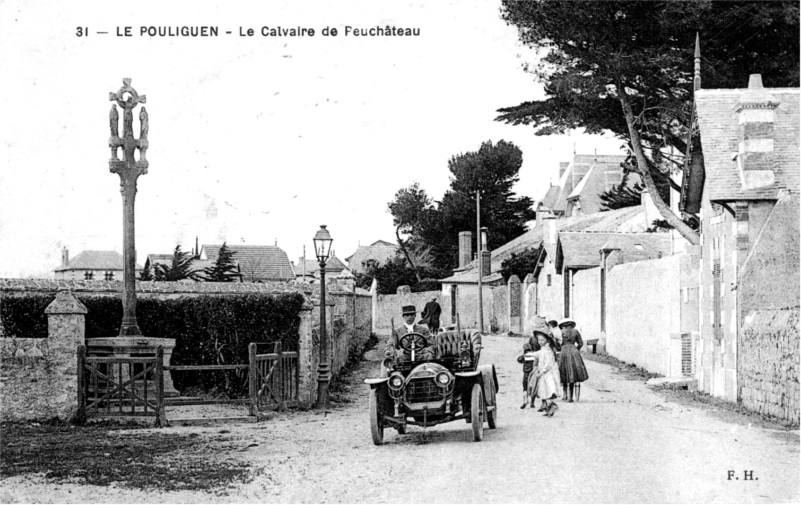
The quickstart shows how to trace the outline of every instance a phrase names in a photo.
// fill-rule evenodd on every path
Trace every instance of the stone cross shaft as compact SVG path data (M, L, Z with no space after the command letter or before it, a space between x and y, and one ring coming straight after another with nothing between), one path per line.
M110 172L120 176L120 189L123 199L123 279L124 283L123 302L123 318L120 330L120 336L142 335L136 319L135 268L136 263L135 242L134 209L135 196L137 191L136 183L139 176L147 173L148 163L145 156L149 145L147 138L149 126L148 116L145 107L141 107L139 114L140 126L140 138L135 140L133 132L133 109L140 103L146 103L145 95L140 96L131 85L131 78L124 78L122 87L115 93L109 93L109 101L116 101L116 105L112 105L109 117L111 135L109 139L111 154L109 165ZM117 105L123 109L123 136L119 137L119 114ZM118 159L118 151L122 148L123 160ZM139 150L139 160L134 156L137 149Z

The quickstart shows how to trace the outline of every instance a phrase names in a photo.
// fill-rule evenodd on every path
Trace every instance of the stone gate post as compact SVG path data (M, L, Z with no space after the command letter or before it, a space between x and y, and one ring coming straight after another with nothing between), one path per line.
M512 275L509 279L507 285L508 285L509 321L509 331L513 333L521 334L523 330L521 322L521 281L517 275Z
M47 359L54 367L51 385L54 389L51 407L53 416L65 420L69 419L77 412L77 346L85 343L85 316L88 312L85 306L69 291L60 291L54 300L44 309L48 319Z

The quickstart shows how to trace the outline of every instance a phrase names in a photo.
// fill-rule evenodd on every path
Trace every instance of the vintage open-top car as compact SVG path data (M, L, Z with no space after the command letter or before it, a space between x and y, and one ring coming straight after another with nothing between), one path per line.
M396 348L405 350L412 358L408 361L387 359L382 365L383 377L364 380L370 385L369 410L372 439L376 445L382 445L384 428L395 428L399 434L404 434L409 424L425 427L462 419L472 424L473 440L482 441L484 421L490 429L496 428L497 418L496 395L498 384L496 373L493 365L478 366L481 349L481 332L473 329L440 332L437 336L408 333L395 341ZM435 351L433 359L417 360L420 351L431 345Z

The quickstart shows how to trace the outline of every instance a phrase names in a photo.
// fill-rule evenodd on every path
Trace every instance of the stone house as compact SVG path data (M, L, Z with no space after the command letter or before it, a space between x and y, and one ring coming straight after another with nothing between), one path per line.
M68 248L62 248L62 264L54 270L54 279L77 280L123 280L123 255L115 251L98 251L88 250L80 253L70 260ZM142 266L137 263L135 268L137 276L141 271Z
M369 268L381 266L398 254L398 245L383 240L379 240L368 246L359 246L353 254L345 259L349 270L353 273L366 273Z
M696 89L695 100L701 149L689 166L704 173L688 178L682 194L686 209L700 208L702 258L700 268L700 338L695 347L695 372L701 389L726 400L741 402L751 409L798 421L799 197L799 89L763 88L760 75L751 75L747 89ZM687 201L700 194L702 201Z

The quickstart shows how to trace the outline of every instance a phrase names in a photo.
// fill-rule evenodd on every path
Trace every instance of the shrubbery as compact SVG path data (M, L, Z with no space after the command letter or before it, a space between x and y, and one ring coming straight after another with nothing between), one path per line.
M173 338L176 342L171 361L171 365L222 364L246 364L248 360L248 346L250 342L264 343L281 342L283 351L298 351L299 314L304 300L301 294L271 295L244 295L183 297L165 300L146 298L137 300L137 319L143 334L148 337ZM43 311L55 295L33 295L17 298L7 297L2 300L2 319L6 336L46 338L47 334L47 319ZM99 296L79 296L80 301L89 309L86 319L86 338L118 336L122 317L122 303L119 297ZM246 373L199 371L179 371L172 374L175 387L180 390L197 387L205 391L231 395L246 394ZM272 346L260 346L258 352L272 352Z

